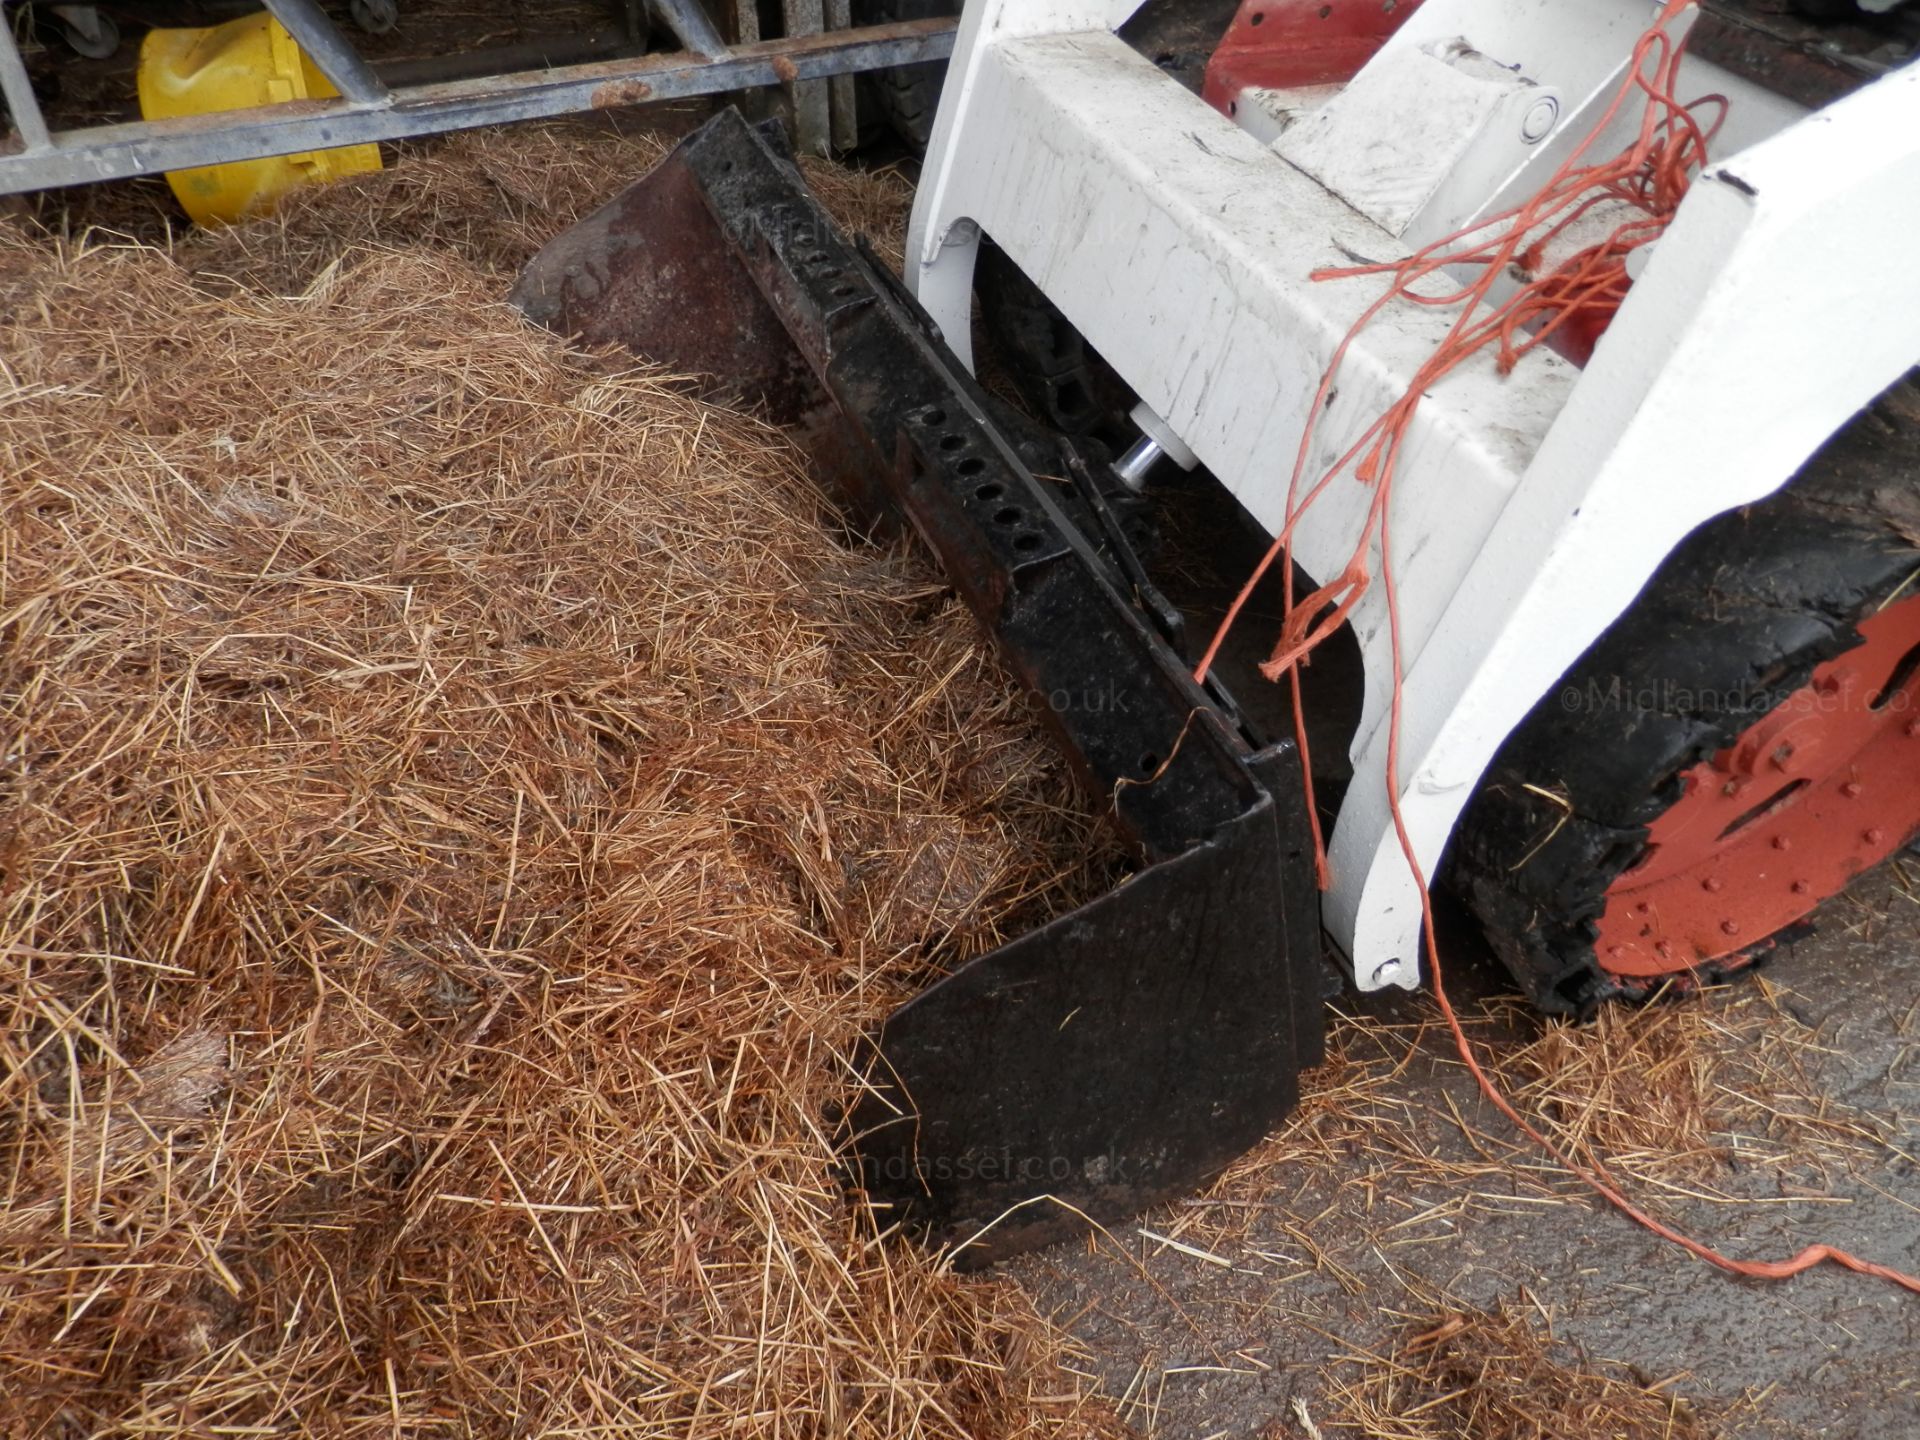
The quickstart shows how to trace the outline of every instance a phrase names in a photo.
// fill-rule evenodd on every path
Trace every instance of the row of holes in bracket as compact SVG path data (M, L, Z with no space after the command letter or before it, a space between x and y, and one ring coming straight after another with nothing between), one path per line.
M981 478L971 489L970 500L982 507L992 507L991 518L996 527L1013 531L1012 548L1026 556L1040 549L1045 539L1027 526L1027 512L1007 496L1005 486L991 478ZM986 476L987 463L978 456L966 453L971 447L967 436L947 427L948 416L944 409L934 405L917 412L911 419L925 431L935 432L931 444L950 463L955 474L967 481ZM1137 778L1144 781L1155 778L1162 764L1159 754L1149 751L1139 756ZM1111 752L1096 743L1088 748L1088 757L1101 771L1113 771Z
M850 299L860 294L860 287L847 276L843 267L834 262L834 256L811 240L792 258L795 265L801 269L803 278L814 283L832 282L828 294L836 300ZM791 228L796 212L792 205L780 201L771 207L770 213L776 225L783 231ZM815 215L809 212L803 217L811 227L825 228Z
M978 455L966 453L973 447L969 437L955 429L945 428L949 417L944 409L934 405L920 411L911 418L922 430L935 432L931 446L963 481L971 482L970 499L977 506L988 509L993 523L999 529L1013 531L1011 546L1019 555L1030 555L1045 544L1042 535L1030 527L1029 516L1016 499L1008 496L1004 485L986 476L987 462Z
M1043 536L1026 526L1027 516L1017 503L1007 498L1004 485L985 478L972 488L971 499L980 506L992 506L1004 500L992 513L994 525L1016 531L1011 541L1014 551L1028 555L1044 546ZM969 438L956 430L943 430L949 417L941 407L929 406L911 418L924 430L942 430L934 444L940 453L951 460L955 473L965 480L986 475L986 462L978 456L963 453L969 449ZM807 267L813 279L820 281L839 280L828 292L835 298L850 298L858 293L858 287L844 280L844 269L831 263L832 257L825 251L814 246L794 256L796 264ZM1155 752L1146 752L1139 759L1139 776L1145 781L1156 777L1162 761ZM1088 755L1103 770L1109 768L1111 756L1104 747L1095 746ZM776 204L772 212L776 221L783 226L791 219L792 206ZM722 172L730 172L736 167L730 159L721 165Z

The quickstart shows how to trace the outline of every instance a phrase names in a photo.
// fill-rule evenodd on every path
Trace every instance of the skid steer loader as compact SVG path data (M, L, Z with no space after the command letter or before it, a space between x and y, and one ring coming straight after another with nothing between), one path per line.
M1920 75L1901 13L1852 17L1851 50L1776 7L1613 0L1243 0L1192 87L1127 41L1139 0L967 0L921 175L903 280L828 222L774 133L724 111L612 204L553 241L528 267L513 298L537 322L710 376L800 432L858 510L910 523L1035 695L1086 786L1139 847L1141 868L1115 891L954 971L890 1018L872 1043L861 1101L847 1118L859 1185L906 1224L978 1263L1138 1209L1201 1182L1277 1123L1321 1049L1325 932L1362 991L1419 983L1423 875L1444 874L1537 1005L1566 1014L1739 970L1920 828L1920 389L1920 270L1903 259L1920 229ZM1259 724L1222 679L1135 549L1170 467L1203 468L1314 586L1365 573L1338 608L1360 657L1363 692L1319 894L1308 786L1292 727ZM1525 207L1577 162L1697 130L1690 183L1602 306L1434 371L1461 317L1380 275ZM971 376L976 270L1025 288L1043 318L1008 371L1031 381L1027 419ZM1118 454L1055 427L1117 384L1139 430ZM1485 276L1482 305L1562 273L1544 241ZM1391 412L1393 489L1335 463ZM1657 125L1643 66L1650 24L1685 50ZM1311 710L1314 678L1281 658ZM1605 223L1639 225L1629 194Z

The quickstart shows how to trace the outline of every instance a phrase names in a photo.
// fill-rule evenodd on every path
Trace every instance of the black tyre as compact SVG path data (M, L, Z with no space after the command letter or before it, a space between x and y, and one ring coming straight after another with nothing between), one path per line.
M1591 647L1506 741L1456 829L1447 877L1480 921L1493 947L1540 1009L1581 1014L1609 996L1642 997L1666 985L1689 985L1751 965L1774 941L1787 905L1805 915L1856 872L1892 854L1920 828L1920 741L1901 751L1902 737L1920 737L1920 696L1907 696L1920 650L1920 610L1912 583L1920 564L1920 389L1909 376L1843 429L1773 498L1707 522L1670 555L1630 610ZM1702 824L1680 805L1719 808ZM1655 863L1662 833L1679 837Z

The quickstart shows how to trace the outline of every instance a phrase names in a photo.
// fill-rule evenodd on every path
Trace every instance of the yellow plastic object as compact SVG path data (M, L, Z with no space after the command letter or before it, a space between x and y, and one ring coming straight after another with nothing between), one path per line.
M278 22L264 12L205 29L153 29L143 41L138 68L138 91L143 117L152 120L337 96L337 92ZM287 191L382 168L378 145L366 144L168 172L168 179L177 198L196 223L214 225L269 211Z

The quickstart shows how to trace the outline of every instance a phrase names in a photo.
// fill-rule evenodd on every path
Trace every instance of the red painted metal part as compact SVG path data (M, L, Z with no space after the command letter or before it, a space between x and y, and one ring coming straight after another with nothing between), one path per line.
M1418 9L1422 0L1244 0L1209 63L1201 95L1221 112L1231 114L1245 88L1284 88L1341 83L1351 80L1411 13Z
M1240 100L1247 89L1286 89L1347 83L1420 6L1423 0L1243 0L1208 64L1202 91L1203 98L1223 114L1237 118ZM1577 365L1585 366L1613 316L1614 306L1572 315L1549 337L1548 346Z
M1595 953L1603 969L1636 982L1687 972L1712 960L1728 968L1914 837L1920 821L1920 596L1893 604L1858 626L1864 642L1816 669L1811 680L1712 759L1686 773L1682 797L1650 827L1646 854L1608 891Z

